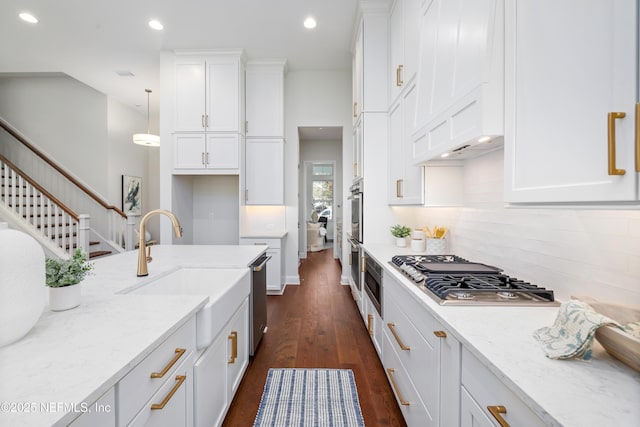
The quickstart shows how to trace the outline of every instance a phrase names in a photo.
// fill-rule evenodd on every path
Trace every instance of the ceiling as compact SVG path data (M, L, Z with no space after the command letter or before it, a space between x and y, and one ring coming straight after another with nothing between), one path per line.
M351 69L350 51L358 0L78 0L2 0L0 6L0 73L45 72L62 72L127 105L135 107L146 114L147 96L144 89L151 89L151 114L156 116L159 104L159 54L160 50L223 48L244 48L248 58L285 58L290 70L324 70ZM38 24L28 24L17 17L24 10L38 18ZM315 29L307 30L302 25L305 18L311 14L318 23ZM157 19L165 26L163 31L152 30L147 24L150 19ZM128 72L134 76L123 77L117 73Z

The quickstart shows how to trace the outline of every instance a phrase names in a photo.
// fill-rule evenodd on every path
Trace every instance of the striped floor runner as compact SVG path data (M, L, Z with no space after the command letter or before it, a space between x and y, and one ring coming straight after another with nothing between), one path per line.
M255 422L253 427L288 427L292 426L303 427L363 427L364 423L359 403L353 372L348 369L272 369L268 371L267 379Z

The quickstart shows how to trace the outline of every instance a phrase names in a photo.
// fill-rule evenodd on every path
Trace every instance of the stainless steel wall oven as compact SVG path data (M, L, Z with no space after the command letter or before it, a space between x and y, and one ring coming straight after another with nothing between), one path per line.
M351 201L351 235L353 239L363 244L363 182L360 180L353 184L350 188L351 195L347 199Z

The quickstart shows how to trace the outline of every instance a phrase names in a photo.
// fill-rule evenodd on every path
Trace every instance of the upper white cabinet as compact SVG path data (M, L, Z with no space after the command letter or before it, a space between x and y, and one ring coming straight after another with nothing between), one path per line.
M239 134L195 133L175 133L174 138L174 174L197 174L199 169L201 173L212 174L238 174L240 161L240 142L241 138Z
M202 56L176 56L175 67L175 88L174 131L178 132L189 131L208 131L237 132L241 131L240 122L242 116L240 99L241 95L242 71L240 54L222 54Z
M418 53L418 38L420 18L420 7L419 0L396 0L392 6L390 21L389 45L390 47L390 69L389 74L391 101L395 100L405 86L411 83L416 73Z
M363 91L363 24L361 21L356 29L356 37L353 51L352 66L352 95L353 101L352 112L353 122L355 123L358 119L362 110L363 100L362 95Z
M284 85L285 61L249 61L246 66L246 118L245 133L246 137L284 137Z
M513 203L574 203L639 201L638 172L640 168L640 131L634 129L640 120L638 85L638 3L634 0L574 0L559 2L547 0L517 0L506 3L506 98L505 159L505 201Z
M414 160L420 162L429 160L456 149L477 144L484 137L493 138L504 134L504 21L503 0L427 0L422 9L419 37L419 61L417 75L417 97L414 140Z
M246 139L246 157L244 174L245 182L244 201L246 205L284 205L284 139Z
M417 166L413 164L411 133L413 126L413 121L416 98L415 85L410 85L400 98L392 107L389 114L389 135L388 148L389 168L388 201L389 205L424 205L424 166Z

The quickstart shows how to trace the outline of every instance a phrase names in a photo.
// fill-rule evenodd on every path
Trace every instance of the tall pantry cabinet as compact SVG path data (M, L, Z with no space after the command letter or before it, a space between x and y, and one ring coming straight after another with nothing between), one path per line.
M161 52L161 92L160 131L161 137L160 160L160 206L175 213L180 220L184 230L183 237L175 240L176 244L237 244L239 232L239 211L241 162L244 152L244 123L245 119L244 92L245 58L242 50L183 50ZM170 242L174 238L169 227L161 221L161 240Z

